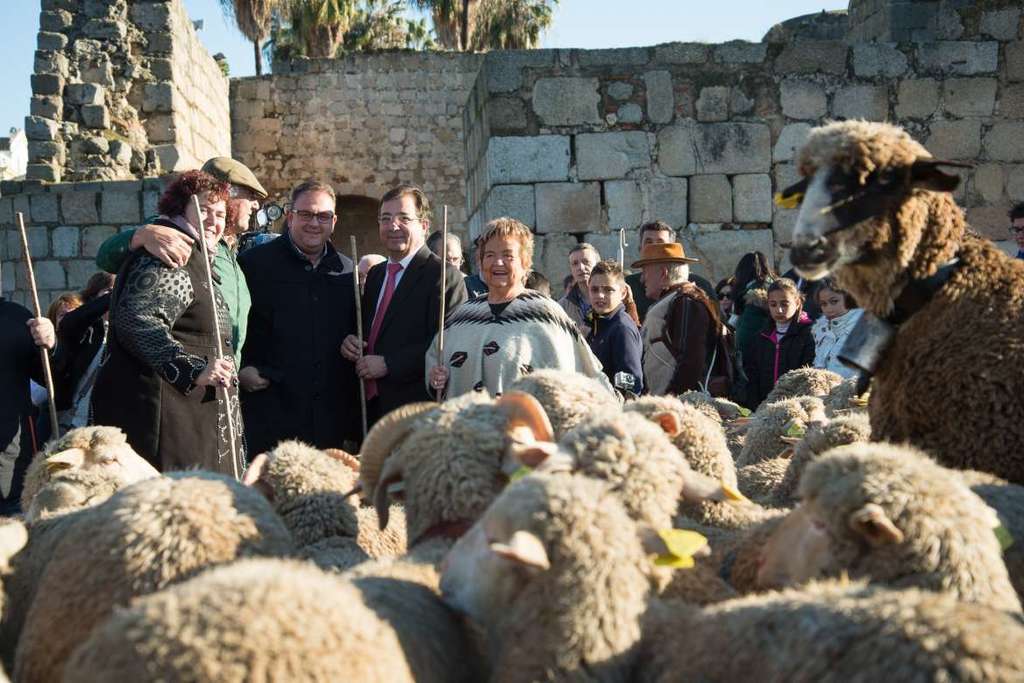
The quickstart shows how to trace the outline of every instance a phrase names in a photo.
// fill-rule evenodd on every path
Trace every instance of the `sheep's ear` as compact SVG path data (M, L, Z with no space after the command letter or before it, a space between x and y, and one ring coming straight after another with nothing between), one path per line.
M21 550L27 542L28 533L25 525L17 521L10 521L0 527L0 562L5 561Z
M910 171L910 183L912 187L939 192L951 192L959 186L961 180L959 176L944 172L939 167L966 168L972 168L971 164L960 163L929 158L921 158L913 162Z
M242 483L247 486L253 486L259 480L263 469L269 461L269 455L264 452L256 456L248 466L242 479Z
M652 416L652 421L659 426L670 438L675 438L681 432L682 428L681 422L678 415L670 411L663 411Z
M524 467L532 470L544 466L545 470L559 468L565 458L560 452L556 444L549 442L517 443L513 442L508 448L501 465L503 473L510 477Z
M79 448L70 448L47 457L45 463L47 471L52 473L60 470L80 468L84 464L85 458L85 453L83 449Z
M902 542L904 538L903 534L888 517L882 508L876 504L870 503L851 514L849 521L850 528L861 536L872 545L877 547L892 544L897 544Z
M550 562L545 547L538 537L531 533L520 530L514 533L507 543L491 543L490 549L499 556L529 568L543 570L550 569Z

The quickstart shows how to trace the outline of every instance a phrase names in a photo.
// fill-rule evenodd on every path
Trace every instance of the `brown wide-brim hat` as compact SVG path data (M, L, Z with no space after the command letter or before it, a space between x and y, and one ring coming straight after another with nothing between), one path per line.
M268 194L249 168L240 162L229 157L215 157L208 160L200 170L213 176L223 182L250 190L261 199L266 199Z
M631 268L639 268L649 264L670 263L677 264L694 263L699 262L699 259L687 257L680 243L662 243L658 244L650 244L642 248L641 257L638 261L631 263Z

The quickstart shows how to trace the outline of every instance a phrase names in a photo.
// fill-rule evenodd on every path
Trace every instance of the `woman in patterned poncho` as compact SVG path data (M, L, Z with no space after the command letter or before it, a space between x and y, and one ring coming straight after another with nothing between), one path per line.
M112 295L107 355L99 372L92 395L93 423L120 427L126 434L130 445L160 471L197 468L228 474L244 470L244 451L233 358L230 314L216 285L210 293L199 237L200 229L212 256L224 231L228 185L200 171L188 171L177 178L162 194L158 207L163 216L154 223L178 229L194 239L193 250L187 263L181 268L169 268L143 250L134 251L121 266ZM232 410L237 460L232 461L226 413ZM215 311L220 329L223 359L218 360L213 321ZM191 195L198 195L202 215L196 217Z
M480 273L489 290L487 294L463 304L449 315L445 324L444 363L437 365L437 337L426 353L428 390L433 394L442 387L448 399L472 391L487 391L493 396L499 395L519 377L538 369L555 369L580 372L595 379L612 391L598 361L573 322L556 302L536 292L526 290L525 281L532 265L533 242L529 228L512 218L500 218L488 224L478 241Z

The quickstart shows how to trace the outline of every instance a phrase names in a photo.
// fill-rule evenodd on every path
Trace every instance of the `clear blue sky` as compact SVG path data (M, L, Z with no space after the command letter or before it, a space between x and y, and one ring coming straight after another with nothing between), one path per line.
M759 40L773 24L792 17L825 9L845 9L847 0L635 0L626 3L616 0L561 0L556 10L553 27L543 39L543 47L601 48L651 45L671 41L721 42L732 39ZM4 27L4 68L0 75L0 135L6 135L10 127L22 127L31 97L30 84L38 26L39 0L0 0L0 26ZM252 47L224 18L218 0L183 0L192 19L203 19L205 26L199 34L211 53L222 52L226 55L233 76L245 76L254 74Z

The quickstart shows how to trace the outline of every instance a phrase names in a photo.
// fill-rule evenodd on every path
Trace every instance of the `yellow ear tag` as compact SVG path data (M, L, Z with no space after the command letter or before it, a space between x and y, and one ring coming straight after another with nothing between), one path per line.
M731 502L749 502L749 500L735 487L721 480L721 486L722 490L725 495L727 500Z
M740 407L739 412L742 417L750 417L752 413L750 410L744 407Z
M532 473L532 469L524 465L522 466L514 472L512 474L509 478L510 482L515 482Z
M1007 529L1001 524L994 528L994 533L1000 545L1001 551L1005 552L1010 547L1014 544L1014 539Z
M780 191L774 195L774 203L781 208L790 209L795 209L799 207L803 200L805 194L798 192L788 195L783 195Z
M709 544L703 535L693 531L676 529L664 529L657 532L664 543L668 552L656 556L654 562L655 566L663 566L673 568L691 568L695 565L693 555Z
M791 420L788 424L784 434L785 436L797 438L803 438L806 432L805 427L796 422Z

